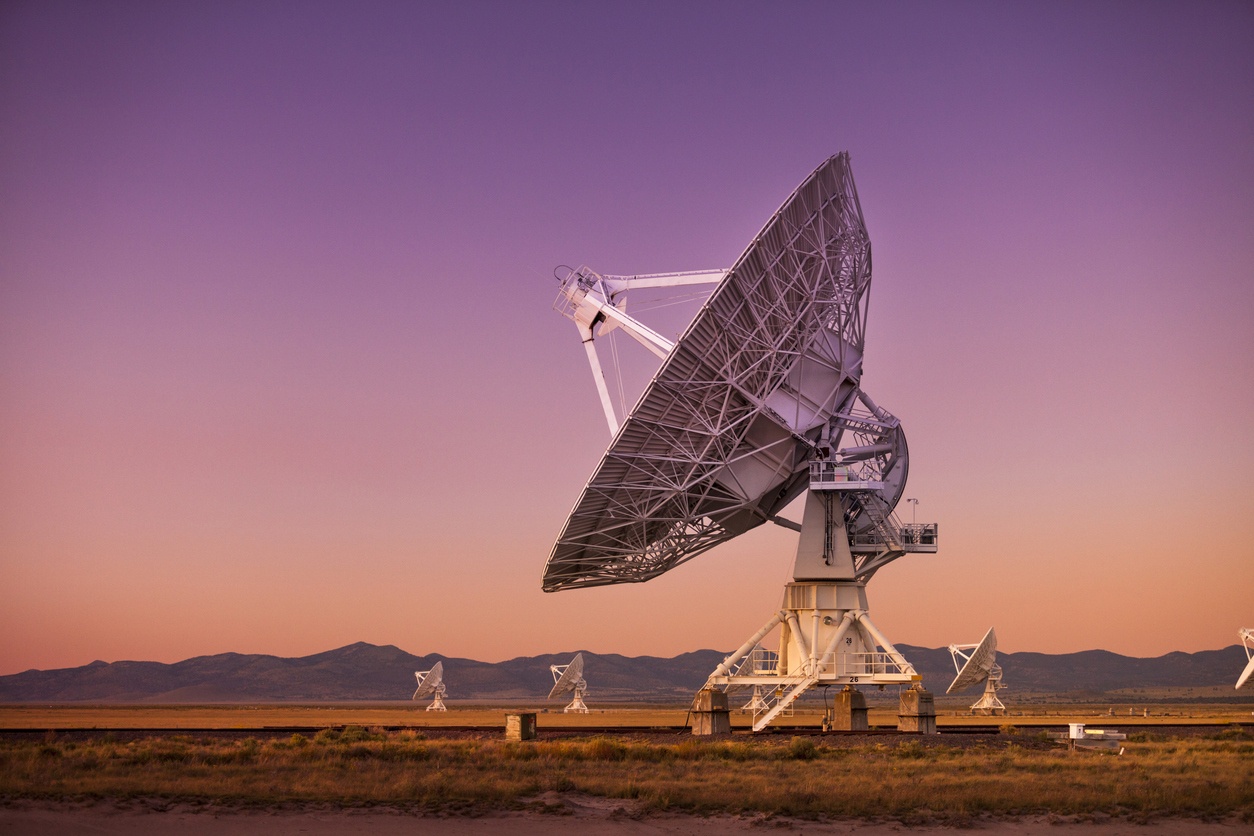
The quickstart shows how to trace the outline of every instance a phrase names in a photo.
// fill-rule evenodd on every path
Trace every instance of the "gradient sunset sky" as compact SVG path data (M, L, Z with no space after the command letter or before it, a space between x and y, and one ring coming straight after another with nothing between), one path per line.
M1254 6L1247 2L804 3L664 2L36 2L0 5L0 675L124 658L168 661L227 651L302 656L359 640L488 661L572 649L656 656L740 645L778 605L797 534L763 527L649 583L544 595L539 578L553 541L609 439L575 329L551 309L558 263L629 273L729 267L782 200L827 156L848 149L875 253L864 386L906 426L919 519L940 522L941 553L898 560L869 584L872 617L894 642L932 646L974 641L995 625L1002 650L1058 653L1095 648L1142 656L1229 646L1254 616Z

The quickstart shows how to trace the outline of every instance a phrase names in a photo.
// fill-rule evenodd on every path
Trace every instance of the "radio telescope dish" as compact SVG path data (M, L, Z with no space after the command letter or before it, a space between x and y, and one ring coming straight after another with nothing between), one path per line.
M415 672L418 686L410 700L424 699L428 697L433 697L432 703L426 707L427 711L446 711L443 699L446 694L446 689L443 679L443 668L442 661L437 661L435 665L428 671Z
M568 692L573 692L573 701L563 709L564 713L589 713L583 699L587 690L587 684L583 677L584 667L584 661L581 651L566 665L551 665L550 669L554 679L554 685L549 694L547 699L555 699Z
M647 580L773 518L807 488L810 463L836 415L845 414L841 429L858 438L843 458L858 475L869 461L882 465L878 503L886 515L900 499L907 472L906 443L900 424L859 391L870 280L870 247L846 153L826 161L788 198L719 283L675 345L638 323L636 330L654 334L643 342L666 358L633 411L620 428L572 512L545 568L545 591ZM636 323L617 306L638 280L656 282L668 275L708 278L720 272L622 277L600 275L581 267L566 277L561 298L571 303L575 322ZM858 533L874 530L873 515L853 502L851 528ZM859 571L867 578L881 564L871 561ZM584 344L592 351L591 331Z
M1239 632L1248 660L1247 664L1239 678L1236 684L1236 689L1242 688L1254 675L1254 629L1248 628L1243 628Z
M972 711L986 711L993 715L999 710L1005 712L1005 707L997 697L996 692L1005 687L1002 683L1002 669L996 662L996 638L994 629L990 628L978 644L958 645L951 644L949 648L955 664L957 675L945 693L952 694L983 682L986 688L980 699L971 706Z
M922 679L869 620L864 587L874 573L905 553L937 551L936 524L902 524L892 513L905 488L909 454L901 422L860 388L871 273L870 246L846 152L821 164L780 207L729 270L630 276L603 275L583 266L564 274L557 307L578 327L613 438L552 548L542 579L545 592L649 580L767 521L801 531L792 583L786 586L783 606L764 627L713 672L705 687L721 689L762 685L777 696L753 724L758 731L814 684L911 684ZM660 368L620 427L613 412L593 344L599 330L621 329L663 359ZM626 312L626 297L633 289L718 282L678 341L673 343ZM738 662L777 628L781 645L774 670L766 673L741 674ZM807 493L802 524L780 518L784 507Z

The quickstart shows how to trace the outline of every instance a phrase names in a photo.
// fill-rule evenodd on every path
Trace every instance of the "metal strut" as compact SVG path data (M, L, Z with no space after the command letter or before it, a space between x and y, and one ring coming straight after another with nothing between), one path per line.
M833 512L834 496L829 492L822 492L822 498L824 509L824 535L823 558L826 565L831 565L835 546L834 539ZM842 507L842 517L844 512ZM844 533L842 528L840 533Z
M714 284L726 277L726 270L653 274L625 277L598 274L584 266L558 277L562 285L554 308L576 324L586 351L611 434L616 436L620 426L611 401L594 343L597 327L602 335L615 328L620 328L661 360L666 360L675 344L625 312L626 294L630 289L678 287L700 284Z

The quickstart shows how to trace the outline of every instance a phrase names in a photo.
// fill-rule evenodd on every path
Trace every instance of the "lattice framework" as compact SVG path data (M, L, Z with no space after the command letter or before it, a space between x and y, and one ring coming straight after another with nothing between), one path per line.
M860 380L871 271L870 246L846 154L839 154L815 170L775 213L702 307L624 423L573 510L545 568L545 591L650 579L770 519L807 487L808 460L822 428L832 416L851 406Z

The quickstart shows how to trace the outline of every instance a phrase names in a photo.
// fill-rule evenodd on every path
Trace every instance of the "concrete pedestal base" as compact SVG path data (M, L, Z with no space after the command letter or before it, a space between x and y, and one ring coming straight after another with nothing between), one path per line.
M692 734L702 736L731 734L730 717L727 696L724 692L712 689L703 689L696 694L692 709Z
M937 728L933 694L917 684L901 693L899 705L898 724L898 731L926 734L937 734Z
M519 741L536 739L537 735L536 713L521 713L519 714L507 714L505 735L507 740Z
M823 725L825 730L846 731L868 731L868 717L865 697L860 691L848 685L836 694L833 707L827 710Z

